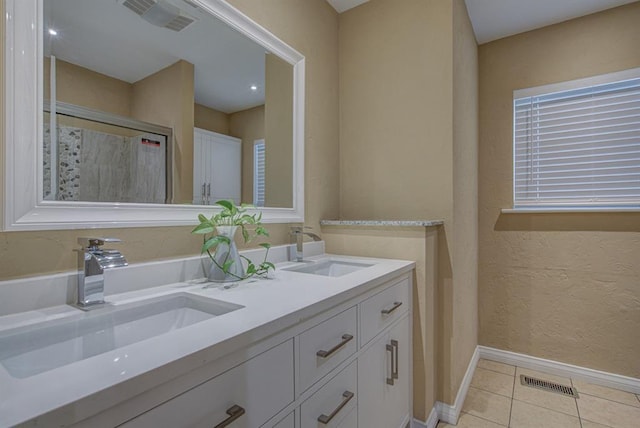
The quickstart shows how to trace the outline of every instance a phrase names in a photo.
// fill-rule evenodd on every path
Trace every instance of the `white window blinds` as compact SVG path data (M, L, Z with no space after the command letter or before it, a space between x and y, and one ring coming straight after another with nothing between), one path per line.
M257 207L264 207L265 201L265 143L263 139L254 141L254 166L253 189L253 204Z
M547 207L640 207L640 73L635 70L635 78L596 84L564 90L549 91L528 96L517 97L525 92L539 92L540 88L514 92L514 208Z

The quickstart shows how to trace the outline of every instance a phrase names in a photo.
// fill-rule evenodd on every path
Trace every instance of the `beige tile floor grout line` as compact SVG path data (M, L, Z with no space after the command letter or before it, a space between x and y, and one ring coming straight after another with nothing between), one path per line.
M510 427L511 425L511 418L513 410L513 404L515 393L515 382L517 370L517 367L514 366L514 371L512 387L512 394L510 404L509 414L508 425L506 426Z
M579 398L574 397L574 401L576 408L577 413L579 422L581 428L583 428L582 418L580 415L580 411L577 400ZM574 386L573 379L571 378L569 378L570 382L572 388L575 388L575 390L580 396L580 393L575 385Z

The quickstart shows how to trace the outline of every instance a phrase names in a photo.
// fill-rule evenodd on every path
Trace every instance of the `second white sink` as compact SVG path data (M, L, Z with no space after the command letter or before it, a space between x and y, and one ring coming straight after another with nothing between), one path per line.
M333 277L337 277L345 275L374 265L372 263L368 263L357 261L330 259L324 259L317 261L301 263L292 267L283 268L286 270L310 274Z
M132 303L101 308L71 318L48 322L10 330L0 333L0 363L10 375L16 378L25 378L101 354L219 316L241 308L243 306L186 293L177 293Z

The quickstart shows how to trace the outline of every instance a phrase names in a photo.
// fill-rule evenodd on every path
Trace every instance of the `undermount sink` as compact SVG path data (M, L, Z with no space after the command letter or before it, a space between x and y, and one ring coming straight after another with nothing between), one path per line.
M327 259L310 262L303 262L292 267L282 269L302 273L333 277L338 277L372 266L372 263L368 263L343 260Z
M240 309L243 306L186 293L177 293L121 305L107 306L67 319L46 322L10 330L0 333L0 363L10 375L16 378L25 378L76 362L179 329Z

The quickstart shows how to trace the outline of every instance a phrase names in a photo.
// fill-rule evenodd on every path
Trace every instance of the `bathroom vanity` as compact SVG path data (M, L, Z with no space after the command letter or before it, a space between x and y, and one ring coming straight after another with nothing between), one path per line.
M411 291L413 262L393 260L322 256L313 263L282 263L271 280L247 281L228 288L189 283L177 283L109 296L112 307L83 313L69 306L0 317L0 342L5 349L16 348L11 336L40 330L39 324L51 329L46 335L55 341L55 328L73 323L75 332L83 329L83 319L111 318L113 326L85 332L73 347L76 360L57 363L51 360L70 358L49 345L47 355L39 348L12 358L0 352L0 425L104 427L294 427L405 427L411 421L412 405ZM161 331L165 321L174 322L174 327ZM25 357L29 367L19 365ZM33 335L23 341L34 343Z

